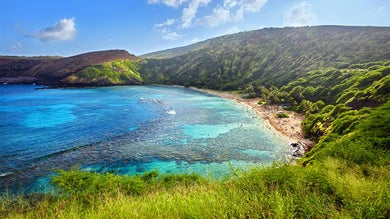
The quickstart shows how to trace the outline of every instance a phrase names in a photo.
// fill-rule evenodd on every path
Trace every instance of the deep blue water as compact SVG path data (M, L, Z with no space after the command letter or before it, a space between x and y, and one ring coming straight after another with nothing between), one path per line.
M231 101L219 97L180 87L154 86L135 86L71 89L36 89L40 86L24 85L0 85L0 190L9 189L25 191L41 191L47 188L48 175L58 168L67 169L77 164L83 170L103 172L114 172L120 174L138 174L156 169L163 173L185 173L194 172L211 177L220 177L229 173L231 167L247 168L253 165L268 165L282 157L288 149L288 142L266 129L263 121L255 117L254 113Z

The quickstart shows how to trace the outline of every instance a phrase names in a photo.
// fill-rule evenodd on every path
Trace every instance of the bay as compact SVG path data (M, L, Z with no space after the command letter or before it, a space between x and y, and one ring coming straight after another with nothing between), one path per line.
M56 169L68 169L76 165L84 171L109 172L120 174L139 174L157 169L161 173L198 173L207 177L220 178L230 173L232 167L246 169L255 165L269 165L282 158L288 149L288 142L265 127L265 122L256 116L253 112L234 102L220 97L180 87L162 86L131 86L88 88L42 89L38 86L26 85L0 85L0 135L1 139L0 156L0 187L3 192L7 189L25 192L43 192L50 188L48 176Z

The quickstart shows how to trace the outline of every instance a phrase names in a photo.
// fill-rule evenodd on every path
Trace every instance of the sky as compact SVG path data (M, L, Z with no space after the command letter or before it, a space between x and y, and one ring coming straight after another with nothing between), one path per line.
M135 55L140 55L161 50L187 45L222 35L270 27L288 27L326 25L383 26L390 26L390 0L384 0L61 0L0 0L0 55L34 56L47 55L70 56L92 51L114 49L124 49Z

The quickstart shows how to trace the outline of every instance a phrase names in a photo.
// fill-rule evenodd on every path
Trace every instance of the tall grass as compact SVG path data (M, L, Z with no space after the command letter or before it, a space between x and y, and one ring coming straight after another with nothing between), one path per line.
M389 169L385 167L366 166L364 172L360 165L351 165L340 159L328 158L319 165L311 165L306 167L281 165L265 168L257 168L222 181L211 181L198 177L183 175L176 175L162 176L158 175L147 181L141 176L137 177L140 181L147 182L145 188L139 193L129 193L118 184L115 191L99 188L94 191L69 193L65 192L60 196L47 195L43 197L19 197L3 196L1 202L1 215L5 218L148 218L384 218L388 218L390 209L389 200ZM97 177L105 178L106 182L116 181L118 176L112 175L101 175L88 173L92 178ZM85 176L84 172L73 170L72 175L79 174ZM68 177L67 172L63 172L59 177Z

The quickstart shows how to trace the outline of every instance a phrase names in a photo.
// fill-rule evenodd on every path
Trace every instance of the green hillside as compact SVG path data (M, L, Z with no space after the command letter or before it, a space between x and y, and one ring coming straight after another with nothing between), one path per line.
M93 65L86 68L69 76L61 81L63 83L69 86L72 85L82 85L86 86L91 85L95 86L102 85L106 86L109 85L139 84L142 83L142 79L140 73L138 72L140 67L138 61L122 60L114 60L116 61L102 63L102 64Z
M385 60L390 59L390 27L356 27L334 26L319 26L317 27L278 28L269 28L228 35L212 39L186 47L154 53L142 57L149 59L147 64L142 67L141 72L146 82L157 83L187 85L222 90L235 90L241 88L249 83L255 82L280 86L298 78L307 71L331 67L337 67L359 63Z

